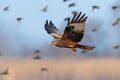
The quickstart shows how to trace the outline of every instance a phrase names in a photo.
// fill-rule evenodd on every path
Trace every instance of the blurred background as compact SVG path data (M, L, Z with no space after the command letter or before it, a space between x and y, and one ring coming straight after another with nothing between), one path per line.
M119 38L120 30L120 0L111 0L107 1L103 0L13 0L0 0L0 55L4 57L25 57L34 56L36 52L37 53L41 53L39 55L46 58L53 57L82 57L80 58L89 57L119 57L120 55L120 36ZM96 47L93 51L87 51L79 49L75 52L74 52L70 49L59 48L55 46L50 46L51 41L54 40L49 34L45 31L44 26L46 19L48 20L52 20L55 26L63 33L67 22L63 20L68 17L72 17L73 13L77 12L79 13L81 11L87 15L88 17L85 28L85 33L84 37L80 43L81 44L83 44L92 45Z

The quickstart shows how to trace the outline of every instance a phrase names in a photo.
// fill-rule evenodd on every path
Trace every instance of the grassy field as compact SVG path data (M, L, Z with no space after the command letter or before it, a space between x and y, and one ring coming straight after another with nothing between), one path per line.
M120 80L120 59L116 58L98 58L80 59L75 59L71 58L63 59L43 59L39 60L31 59L9 59L1 58L0 61L0 80ZM3 73L5 72L5 69L7 72L8 73ZM6 69L8 69L8 71L7 71Z

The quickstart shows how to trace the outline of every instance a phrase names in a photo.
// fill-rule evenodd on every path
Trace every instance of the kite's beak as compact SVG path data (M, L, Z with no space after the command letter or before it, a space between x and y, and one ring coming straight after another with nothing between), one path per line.
M75 53L77 50L76 48L72 48L72 49Z
M51 42L51 46L55 45L54 44L54 42Z

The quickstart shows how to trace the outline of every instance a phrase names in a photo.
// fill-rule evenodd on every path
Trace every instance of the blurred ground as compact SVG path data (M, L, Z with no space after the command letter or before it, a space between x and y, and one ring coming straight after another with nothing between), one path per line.
M50 59L51 58L47 59L36 60L31 58L27 59L9 59L1 58L0 61L0 80L120 80L120 59L116 58L90 58L84 59L72 58ZM7 69L8 69L8 74L1 74Z

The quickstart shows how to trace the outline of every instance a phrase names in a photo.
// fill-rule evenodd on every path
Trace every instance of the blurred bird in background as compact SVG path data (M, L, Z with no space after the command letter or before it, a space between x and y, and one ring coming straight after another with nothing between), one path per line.
M16 19L20 24L23 18L20 17L16 18Z
M72 13L73 15L78 13L78 11L72 11Z
M8 75L9 74L8 69L7 67L6 70L0 73L0 75Z
M69 8L75 6L75 3L71 3L67 6L69 6Z
M120 47L120 45L116 45L112 48L117 49Z
M40 11L47 12L48 9L48 5L47 5Z
M92 7L92 11L94 11L96 9L100 9L98 5L93 5Z
M119 24L120 24L120 18L115 19L117 20L111 25L115 26Z
M66 2L70 0L68 0L63 0L63 2Z
M113 11L114 10L118 9L118 7L116 6L112 6Z
M96 32L97 31L97 27L96 26L92 28L92 32Z
M3 8L3 11L8 11L9 10L9 6L7 6Z
M40 51L38 50L36 50L35 53L36 54L33 58L37 60L41 59L40 55Z
M42 73L43 71L47 72L48 70L48 68L44 67L42 67L41 69Z

